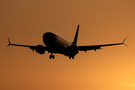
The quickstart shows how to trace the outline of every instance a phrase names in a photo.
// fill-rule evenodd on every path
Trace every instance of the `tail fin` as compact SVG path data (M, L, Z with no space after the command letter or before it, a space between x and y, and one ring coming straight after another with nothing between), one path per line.
M8 38L9 45L8 43L7 48L10 44L11 45L9 37Z
M78 37L79 27L81 25L78 25L77 30L75 35L74 40L72 43L72 44L77 46Z

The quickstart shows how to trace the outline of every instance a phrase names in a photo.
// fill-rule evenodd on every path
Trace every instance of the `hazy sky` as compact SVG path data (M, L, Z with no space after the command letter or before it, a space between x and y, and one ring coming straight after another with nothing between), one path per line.
M0 0L0 59L0 90L135 90L135 26L135 0ZM75 34L78 23L80 25L79 40L78 45L86 45L105 44L122 42L127 35L128 37L125 43L129 46L127 47L123 45L117 46L106 47L100 50L95 51L81 52L76 56L74 60L68 58L62 55L57 54L55 60L50 60L47 52L43 55L33 52L29 48L17 47L9 46L11 47L6 47L8 43L7 37L9 37L12 43L31 45L36 45L40 44L44 45L42 41L42 35L46 32L52 32L69 41L72 42Z

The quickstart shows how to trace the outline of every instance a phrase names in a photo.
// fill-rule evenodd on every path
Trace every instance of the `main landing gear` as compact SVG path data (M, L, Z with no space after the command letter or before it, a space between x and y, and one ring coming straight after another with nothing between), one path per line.
M72 59L70 58L74 59L74 56L69 56L69 59Z
M52 54L48 57L51 59L55 59L55 56L51 53Z

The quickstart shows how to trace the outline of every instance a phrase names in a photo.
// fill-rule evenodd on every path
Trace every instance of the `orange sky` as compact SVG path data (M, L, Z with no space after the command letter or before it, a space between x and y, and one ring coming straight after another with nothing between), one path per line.
M0 0L0 43L1 41L0 48L0 90L135 90L135 44L134 40L135 36L135 0ZM32 45L36 45L40 44L44 45L42 41L42 35L46 32L52 32L69 41L72 42L75 34L78 23L79 25L80 23L79 41L78 45L104 44L122 42L127 35L128 37L125 43L129 46L127 47L123 45L117 46L106 47L96 52L95 51L81 52L76 56L74 60L69 60L69 58L62 55L57 54L55 60L50 60L47 52L43 55L33 52L29 48L17 47L6 47L8 43L7 37L10 37L11 43L25 44Z

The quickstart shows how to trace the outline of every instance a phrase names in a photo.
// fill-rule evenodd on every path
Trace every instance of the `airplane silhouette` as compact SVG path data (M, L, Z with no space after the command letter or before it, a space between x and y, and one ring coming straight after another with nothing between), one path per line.
M80 50L81 51L85 51L85 52L89 50L94 50L96 51L97 49L101 49L101 47L109 46L118 45L124 44L125 45L124 43L127 37L126 37L122 43L106 44L100 45L96 45L82 46L78 46L77 44L78 36L79 28L79 24L77 28L77 29L73 42L71 43L67 41L55 34L50 32L47 32L43 34L43 41L46 46L40 45L35 46L29 45L12 44L11 43L8 37L9 44L6 46L11 46L9 45L15 46L28 47L34 51L35 50L36 52L40 54L44 54L46 50L47 51L49 51L47 52L52 54L49 56L50 59L54 59L56 57L53 54L58 54L56 53L62 54L69 57L70 60L71 58L74 59L74 56L78 54Z

